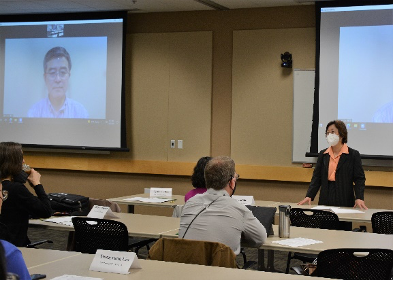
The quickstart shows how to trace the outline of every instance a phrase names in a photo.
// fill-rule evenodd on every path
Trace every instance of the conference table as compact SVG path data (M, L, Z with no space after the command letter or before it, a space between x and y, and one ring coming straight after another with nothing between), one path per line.
M208 266L149 260L139 260L142 269L131 269L129 274L121 274L91 271L89 269L95 255L45 249L19 248L21 250L30 274L46 274L46 280L65 275L73 275L81 277L77 279L88 278L99 278L109 280L206 280L277 280L288 279L292 280L319 279L324 279L322 278L297 275L284 275L280 273L265 272L257 271Z
M173 195L169 198L172 200L163 203L149 202L131 201L127 199L138 197L147 198L151 197L149 193L145 193L143 194L138 194L106 199L109 201L114 202L120 204L124 204L128 206L128 213L134 213L134 206L140 205L140 206L163 207L169 207L174 208L179 205L183 205L185 204L183 195ZM393 210L371 208L367 210L363 210L346 207L340 207L339 209L343 212L337 213L338 218L339 216L340 221L344 221L360 223L371 223L371 218L373 213L378 212L387 211L391 211ZM279 205L289 205L293 208L311 209L316 207L319 205L297 205L297 203L289 202L270 201L262 200L255 200L255 206L272 207L276 207L277 209L276 214L279 215ZM348 210L347 214L343 211ZM361 211L361 213L357 213L356 211ZM326 205L326 209L330 208Z
M258 249L258 269L261 270L274 271L274 251L282 251L297 252L313 254L317 254L322 251L335 248L381 248L393 250L393 235L388 235L364 232L356 232L337 230L331 230L312 228L295 227L293 226L290 227L290 238L280 238L279 235L278 225L273 225L274 235L268 237L264 244ZM282 245L275 242L277 242L295 238L302 238L311 239L323 242L314 244L296 247L288 245ZM172 238L176 238L178 232L176 229L162 234L162 237ZM268 250L267 267L264 263L264 250ZM247 247L247 243L241 246Z
M258 265L260 270L274 271L274 250L287 251L292 251L317 254L321 251L332 248L380 248L393 249L393 236L363 232L356 232L318 229L310 228L290 227L290 238L296 238L300 237L318 240L324 242L307 246L297 247L284 246L273 242L286 238L278 238L278 225L273 225L275 235L268 237L267 242L258 249ZM119 217L118 220L126 224L130 236L151 238L172 237L178 237L178 233L180 222L180 218L160 216L144 215L125 213L114 213ZM345 213L340 214L342 220L351 221L355 221L370 222L372 213L382 209L370 209L361 214ZM40 227L71 231L74 227L43 221L45 220L30 220L30 225ZM286 203L270 201L256 201L256 206L264 206L277 207L282 204L284 205L288 204L294 207L309 208L314 207L307 205L299 206L294 203ZM268 250L268 261L266 268L264 264L264 250Z
M381 209L375 209L371 208L367 210L355 208L347 207L339 207L340 212L336 213L340 221L344 221L362 223L371 223L371 218L373 214L377 212L391 211L393 210ZM288 205L292 208L310 209L318 207L323 207L319 205L310 205L306 204L302 205L297 205L297 203L285 202L266 201L260 200L255 200L255 206L272 207L276 207L277 209L276 214L279 214L279 205ZM329 211L330 206L322 206L327 208L324 209ZM339 208L337 207L330 207L333 208Z
M156 238L160 238L164 234L168 232L174 231L178 231L180 223L180 219L178 218L159 216L147 215L124 213L114 213L118 218L113 219L124 223L127 227L129 236L135 237ZM66 225L47 221L44 219L30 219L29 222L29 227L36 227L59 230L70 231L74 229L72 225ZM51 217L51 219L57 218L59 217Z
M170 197L161 197L170 199L169 201L161 203L151 202L143 202L135 200L128 200L137 197L147 198L151 198L149 193L142 193L144 194L140 194L132 195L106 199L109 201L119 204L124 204L128 206L128 213L134 213L134 206L138 205L141 206L161 207L165 207L174 208L178 205L183 205L185 204L183 195L173 195Z

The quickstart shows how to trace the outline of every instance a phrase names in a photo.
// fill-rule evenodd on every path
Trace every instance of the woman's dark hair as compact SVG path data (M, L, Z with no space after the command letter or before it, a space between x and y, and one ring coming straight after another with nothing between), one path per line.
M325 132L326 133L328 129L331 125L335 125L338 130L339 134L339 135L342 139L342 144L347 143L348 138L348 134L346 126L344 122L340 120L334 120L332 121L331 121L327 124Z
M194 166L194 171L192 176L191 179L193 187L198 188L206 188L206 185L204 176L204 172L206 164L213 158L211 157L206 156L199 159L195 167Z
M2 180L10 176L16 176L22 171L23 157L22 147L21 144L13 142L0 142L0 173Z

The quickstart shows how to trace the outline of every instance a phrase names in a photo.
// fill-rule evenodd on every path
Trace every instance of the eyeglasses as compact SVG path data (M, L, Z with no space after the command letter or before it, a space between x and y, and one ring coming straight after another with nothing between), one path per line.
M240 176L241 175L237 174L234 176L230 176L232 177L228 180L231 181L234 177L237 181L240 177Z
M0 197L0 199L4 202L8 197L8 192L9 191L5 190L0 191L2 192L2 197Z
M64 79L68 77L69 73L69 72L65 70L62 70L58 71L51 71L46 73L51 80L53 80L57 78L58 75L60 79Z

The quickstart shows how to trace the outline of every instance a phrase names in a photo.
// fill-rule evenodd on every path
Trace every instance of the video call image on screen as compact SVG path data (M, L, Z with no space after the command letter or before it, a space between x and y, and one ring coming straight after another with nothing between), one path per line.
M53 38L5 39L5 65L3 117L70 118L106 119L106 71L107 37L77 37L75 38ZM79 106L74 105L71 113L67 108L61 111L55 109L56 98L62 103L65 97L70 103L69 107L75 103ZM46 69L44 69L44 57L52 50L52 57L46 64ZM78 106L88 113L78 112ZM21 77L23 77L23 82L19 83Z
M122 98L123 62L123 18L103 19L72 20L62 21L0 22L0 75L1 87L0 98L1 106L0 127L3 133L7 133L7 139L12 135L12 140L25 144L98 147L120 147ZM5 139L2 135L0 141Z

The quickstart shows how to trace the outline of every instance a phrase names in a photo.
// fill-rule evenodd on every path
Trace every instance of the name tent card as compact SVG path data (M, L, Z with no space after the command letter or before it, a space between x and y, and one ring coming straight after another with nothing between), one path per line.
M129 274L129 268L140 269L141 267L139 261L136 255L136 253L132 252L126 252L103 250L97 250L89 270L94 271L105 272L110 273Z
M255 201L253 196L247 196L233 195L232 198L236 199L238 202L244 205L249 205L253 206L255 205Z
M87 217L91 218L106 219L110 219L119 218L111 211L110 207L104 206L94 205L93 207L88 214Z
M150 190L150 197L172 197L172 188L163 188L151 187Z

